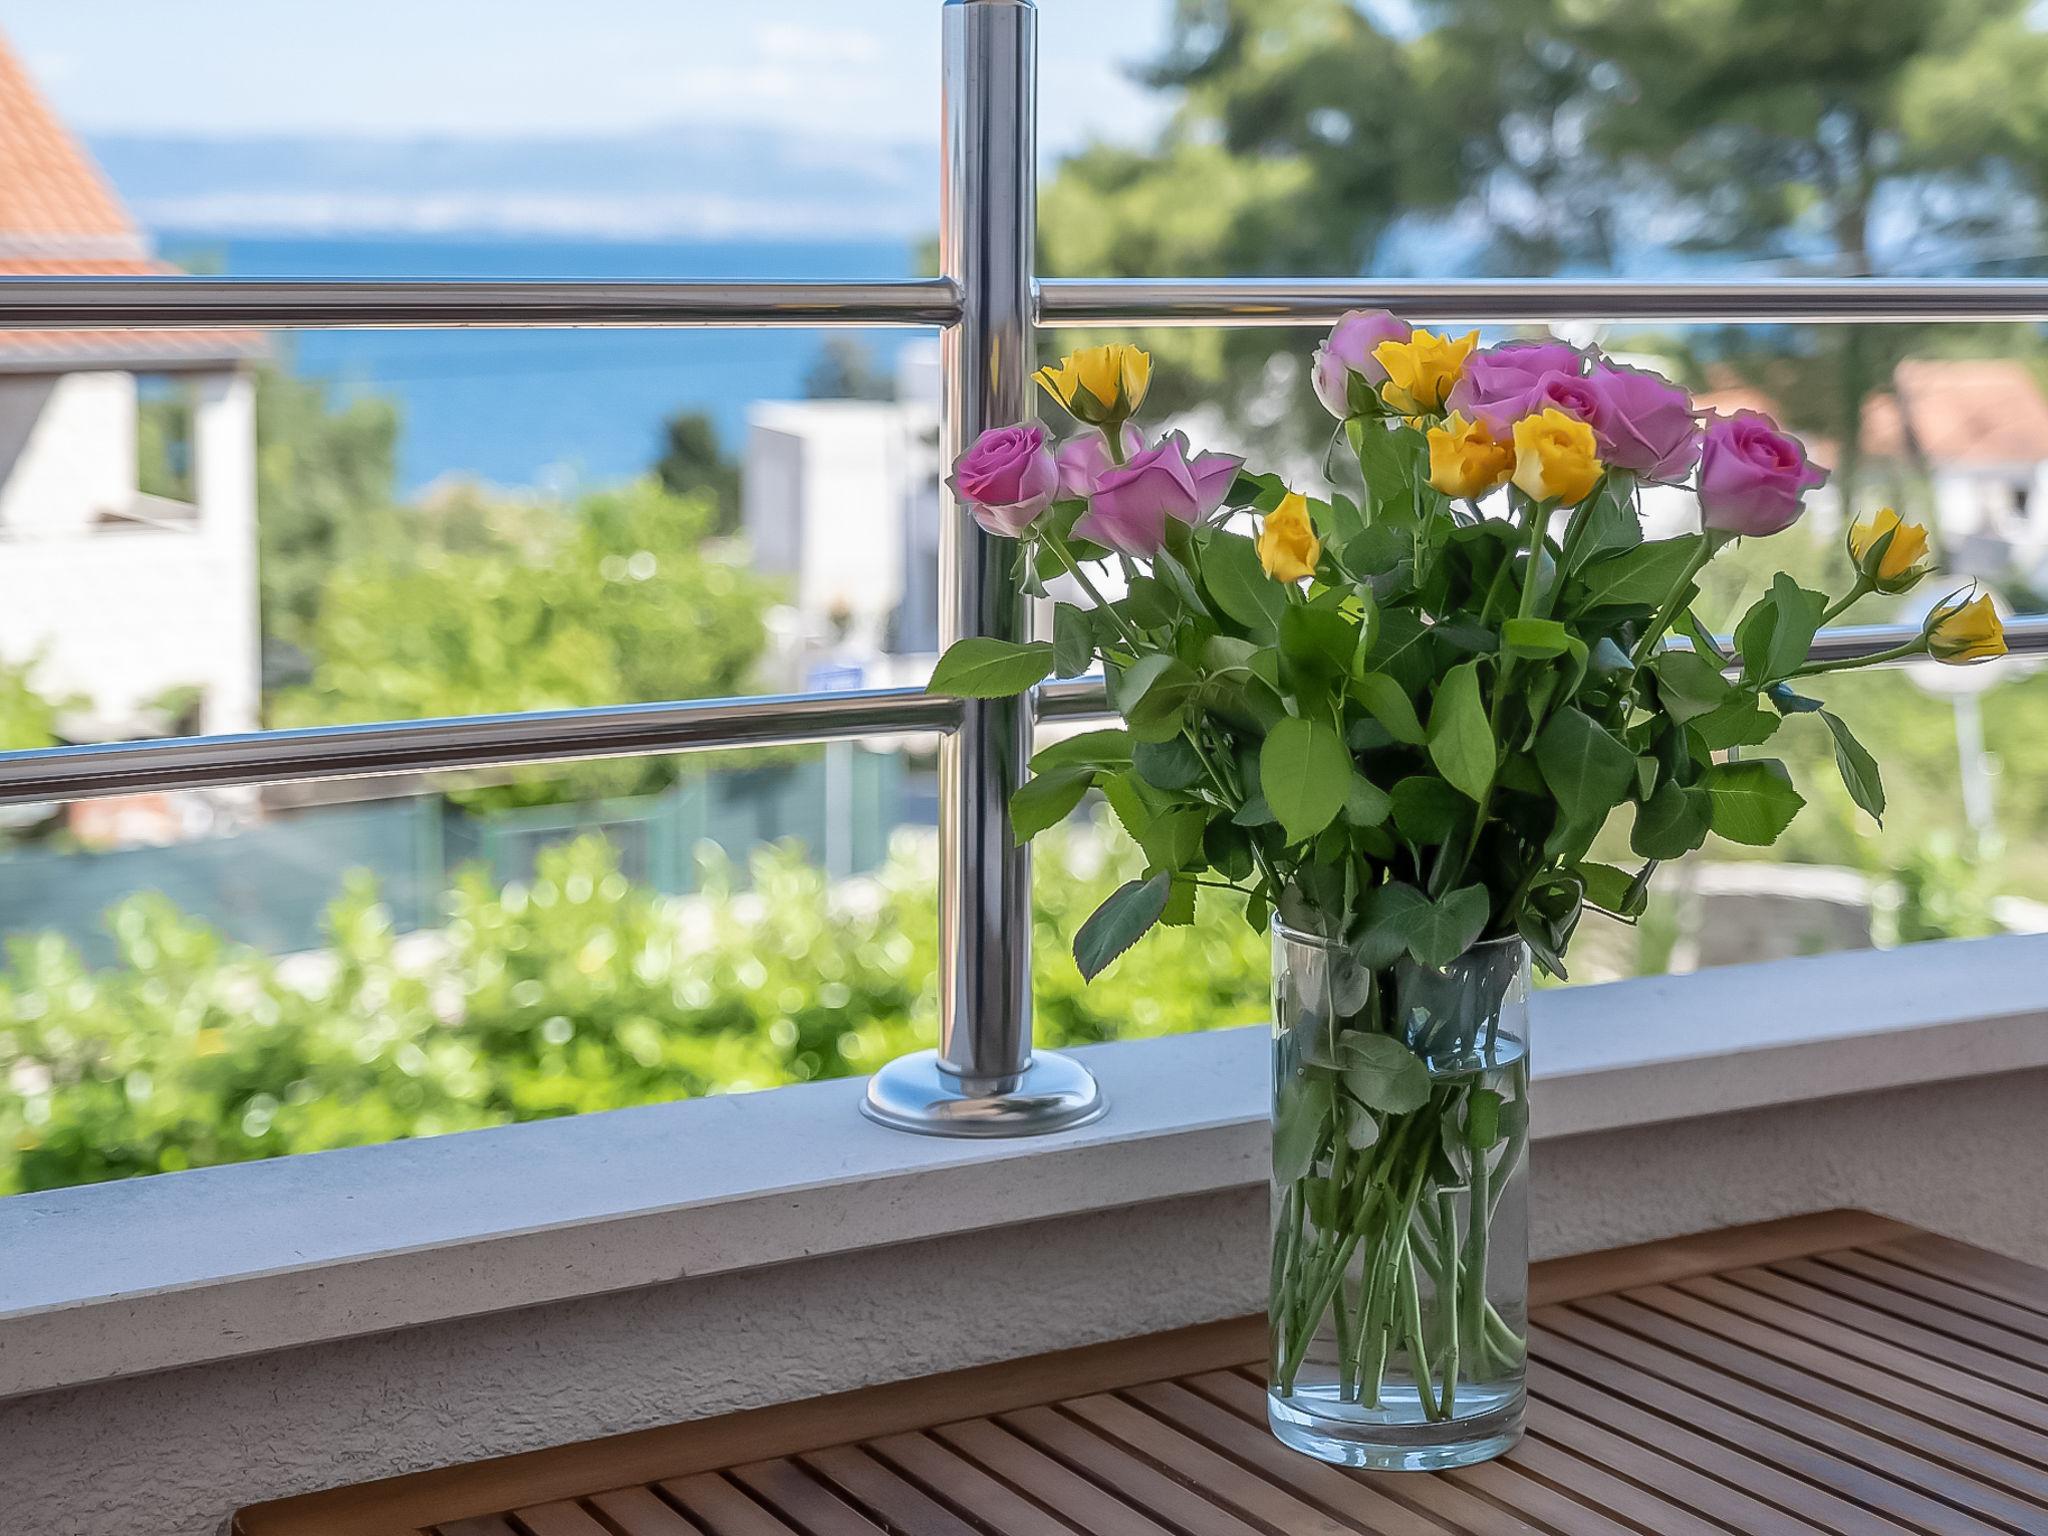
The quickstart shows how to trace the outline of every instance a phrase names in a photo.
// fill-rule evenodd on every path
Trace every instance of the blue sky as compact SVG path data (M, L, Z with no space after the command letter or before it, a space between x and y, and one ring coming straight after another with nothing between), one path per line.
M487 136L521 133L601 134L678 121L773 125L893 141L931 140L937 130L939 5L933 0L355 0L341 6L260 0L0 0L0 24L69 122L88 133L159 132L231 135L308 132L401 137L426 132ZM1041 138L1048 153L1068 149L1096 133L1129 138L1157 120L1158 104L1124 77L1124 65L1155 50L1164 35L1170 0L1044 0L1041 9Z

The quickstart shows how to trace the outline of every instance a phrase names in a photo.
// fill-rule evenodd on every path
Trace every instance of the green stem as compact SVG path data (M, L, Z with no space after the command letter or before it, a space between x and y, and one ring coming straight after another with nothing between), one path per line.
M1531 617L1535 612L1538 577L1548 520L1553 506L1550 502L1531 503L1526 543L1527 560L1518 609L1518 617Z
M1458 1317L1461 1275L1455 1240L1456 1229L1454 1196L1444 1191L1437 1196L1441 1224L1450 1241L1444 1257L1444 1287L1438 1298L1438 1307L1444 1341L1443 1353L1439 1365L1441 1380L1439 1405L1443 1418L1452 1418L1455 1408L1455 1384L1460 1366ZM1427 1377L1418 1380L1418 1391L1427 1391Z
M1433 1422L1441 1420L1442 1415L1426 1386L1427 1354L1424 1342L1418 1283L1415 1272L1415 1255L1411 1244L1408 1259L1398 1278L1400 1303L1405 1340L1410 1359L1410 1371L1417 1384L1417 1393L1426 1418Z
M1866 656L1842 658L1834 661L1811 664L1790 676L1795 679L1879 664L1923 653L1928 649L1927 638L1924 634L1908 643Z
M1874 589L1867 578L1860 576L1848 594L1824 611L1820 626L1825 627L1850 608L1863 597Z
M1464 1331L1471 1344L1475 1358L1482 1358L1483 1312L1486 1301L1486 1275L1488 1255L1489 1197L1487 1154L1482 1149L1471 1152L1470 1188L1468 1202L1468 1228L1460 1295L1464 1302Z
M1728 540L1709 531L1703 537L1698 550L1681 577L1647 626L1631 659L1635 666L1640 667L1662 639L1674 618L1685 605L1693 579Z

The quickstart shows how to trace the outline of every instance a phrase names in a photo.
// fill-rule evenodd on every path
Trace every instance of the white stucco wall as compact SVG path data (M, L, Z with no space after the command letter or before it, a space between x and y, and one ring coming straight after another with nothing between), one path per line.
M137 481L137 390L134 376L117 371L0 378L0 530L27 535L81 531L103 512L118 511L132 503Z
M193 466L196 517L179 529L96 523L101 514L135 507L135 388L132 376L108 373L67 375L54 380L0 380L0 657L17 664L40 657L31 683L48 697L81 696L98 719L119 726L170 688L194 686L205 693L203 727L210 731L243 731L257 725L260 689L253 398L251 380L240 374L205 375L194 381ZM17 450L7 473L9 444Z

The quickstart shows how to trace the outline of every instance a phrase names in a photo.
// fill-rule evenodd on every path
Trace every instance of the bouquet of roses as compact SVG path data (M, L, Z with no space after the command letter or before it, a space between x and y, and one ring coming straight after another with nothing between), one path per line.
M1027 591L1065 575L1088 602L1055 604L1048 640L965 639L944 653L929 686L958 696L1003 696L1100 667L1123 727L1082 733L1039 752L1010 809L1020 841L1064 819L1093 788L1147 855L1146 873L1115 892L1078 932L1074 955L1091 977L1155 924L1188 923L1205 889L1240 893L1248 922L1327 947L1312 1001L1316 1037L1282 1061L1276 1134L1275 1389L1290 1383L1319 1333L1331 1334L1350 1401L1376 1401L1390 1354L1404 1352L1431 1412L1454 1413L1459 1376L1519 1370L1519 1332L1485 1303L1486 1229L1526 1132L1517 1078L1494 1081L1486 1054L1514 966L1477 965L1454 1007L1427 986L1504 941L1558 977L1584 909L1635 919L1656 865L1700 847L1710 831L1748 846L1772 843L1803 804L1782 762L1757 754L1782 728L1827 731L1848 793L1873 817L1885 806L1878 765L1839 715L1799 690L1807 677L1918 653L1963 663L2004 651L1990 598L1960 590L1935 605L1916 639L1876 657L1810 662L1814 633L1870 593L1903 593L1929 572L1927 531L1883 509L1849 529L1845 589L1832 597L1779 575L1721 645L1692 612L1700 570L1731 542L1786 530L1825 477L1797 440L1757 413L1702 417L1684 390L1658 375L1550 339L1493 345L1412 328L1385 312L1348 314L1315 353L1313 382L1357 462L1341 489L1300 490L1169 432L1153 440L1133 421L1148 392L1150 358L1126 343L1080 350L1036 378L1082 429L1058 444L1035 422L988 431L957 462L951 486L984 528L1015 539ZM1646 540L1639 499L1648 484L1690 487L1700 505L1698 531ZM1593 861L1595 838L1613 815L1628 817L1628 865Z

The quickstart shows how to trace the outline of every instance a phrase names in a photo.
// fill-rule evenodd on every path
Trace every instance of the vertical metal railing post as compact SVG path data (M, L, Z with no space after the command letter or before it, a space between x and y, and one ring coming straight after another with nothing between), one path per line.
M936 1134L979 1136L1024 1135L1071 1127L1101 1114L1102 1098L1090 1074L1065 1056L1031 1050L1029 850L1014 845L1006 807L1030 752L1032 708L1028 699L966 702L960 724L940 748L940 1047L896 1060L873 1077L863 1107L871 1117L893 1127ZM941 272L959 286L963 310L943 339L945 453L948 462L983 430L1029 416L1035 213L1035 7L1031 0L946 0L944 8ZM1019 639L1028 632L1029 609L1010 572L1015 550L987 535L950 498L943 503L940 553L941 645L970 634Z

